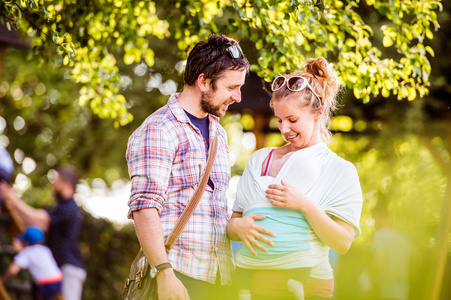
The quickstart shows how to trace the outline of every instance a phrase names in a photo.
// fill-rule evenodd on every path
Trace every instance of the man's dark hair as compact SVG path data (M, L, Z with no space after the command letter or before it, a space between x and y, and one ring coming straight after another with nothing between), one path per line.
M79 178L78 173L75 168L68 166L64 166L66 167L60 167L56 170L60 179L65 182L69 183L72 185L74 192L76 189L76 185L78 184Z
M215 83L217 79L221 77L223 71L228 70L246 70L247 74L249 70L249 63L240 49L240 54L238 58L233 58L227 50L228 47L235 45L239 47L237 41L224 35L211 34L206 41L198 42L191 51L188 57L185 70L184 79L186 85L191 86L194 84L200 74L204 73L206 79L210 79L214 91L216 87Z

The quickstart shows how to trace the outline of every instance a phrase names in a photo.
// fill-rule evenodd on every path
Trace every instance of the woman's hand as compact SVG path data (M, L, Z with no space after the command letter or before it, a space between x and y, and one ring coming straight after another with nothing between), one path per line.
M267 237L264 234L274 237L275 235L272 231L262 226L257 225L255 221L264 219L267 217L264 215L255 214L251 214L241 217L242 213L234 212L230 221L227 226L227 232L229 236L232 240L238 240L242 241L253 254L257 257L257 252L253 249L256 247L266 252L268 251L267 247L266 247L260 243L263 242L272 246L273 246L273 242Z
M271 202L273 206L291 209L301 211L317 236L322 240L322 242L340 254L345 254L349 249L352 243L355 233L355 228L351 225L340 219L334 216L329 216L308 197L294 187L287 184L282 179L281 184L273 184L268 186L268 190L266 190L266 196Z
M286 208L294 210L298 210L302 212L306 209L311 205L314 205L314 203L300 191L296 188L287 184L282 180L280 184L273 184L269 185L266 191L266 197L270 200L272 205L278 207Z

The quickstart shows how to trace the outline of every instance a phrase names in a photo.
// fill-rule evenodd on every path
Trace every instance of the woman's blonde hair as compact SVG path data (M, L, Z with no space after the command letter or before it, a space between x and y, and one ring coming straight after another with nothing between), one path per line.
M324 57L319 57L315 59L310 59L305 62L303 69L289 74L285 76L287 81L290 77L301 76L307 79L309 84L320 97L320 99L307 87L300 91L294 92L289 90L286 84L273 93L270 105L272 109L274 102L287 99L294 100L298 107L302 109L309 109L313 112L323 111L320 123L321 140L328 141L331 136L329 128L332 113L336 110L337 104L337 95L341 87L338 76L332 65Z

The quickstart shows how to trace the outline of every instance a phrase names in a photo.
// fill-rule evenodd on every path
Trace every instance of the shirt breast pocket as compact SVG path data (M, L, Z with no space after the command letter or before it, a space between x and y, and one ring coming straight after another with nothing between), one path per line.
M193 187L197 186L204 171L206 164L206 160L204 152L199 146L194 146L188 142L180 145L175 157L172 169L172 173L169 180L169 189L176 190L185 189L189 187Z

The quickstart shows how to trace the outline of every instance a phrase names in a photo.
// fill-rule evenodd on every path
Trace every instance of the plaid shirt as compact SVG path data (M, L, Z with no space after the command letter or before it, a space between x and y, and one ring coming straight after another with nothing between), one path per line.
M191 122L177 100L179 94L173 94L165 106L147 118L144 122L130 137L126 156L132 185L129 203L129 219L134 211L154 207L159 211L165 238L171 231L187 204L202 176L206 167L206 151L201 133ZM219 139L218 150L210 176L214 186L214 190L208 185L193 215L174 246L168 254L169 259L175 270L192 278L215 283L218 268L220 270L222 284L230 284L234 266L231 245L226 233L226 226L229 218L227 206L226 191L230 177L229 155L226 134L215 116L209 114L210 128L210 142L214 137L214 132L218 130Z

